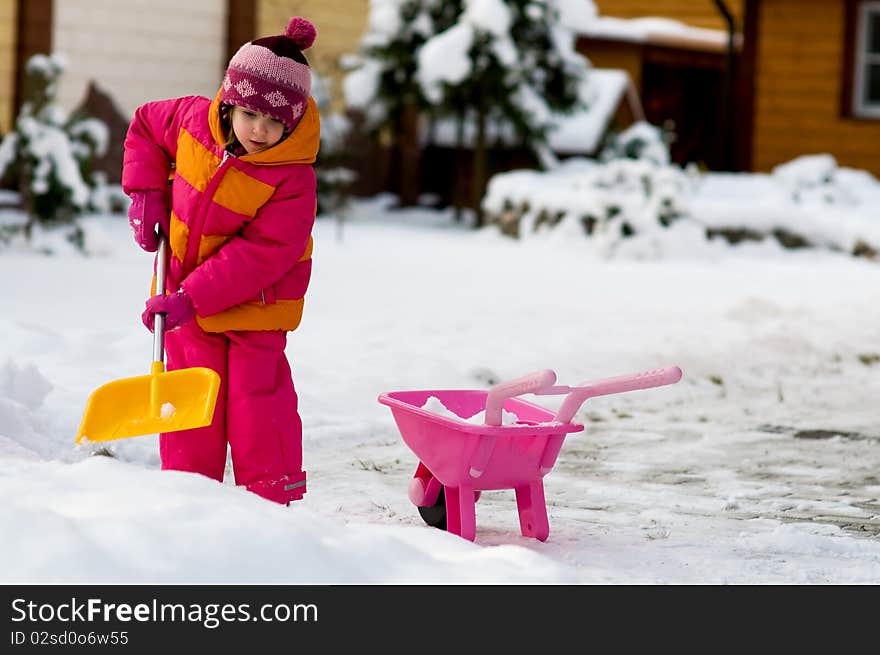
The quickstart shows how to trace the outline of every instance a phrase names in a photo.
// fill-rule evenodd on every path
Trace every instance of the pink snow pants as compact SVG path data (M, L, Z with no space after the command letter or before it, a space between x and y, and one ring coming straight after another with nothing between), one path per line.
M298 401L285 352L287 333L283 331L232 331L224 333L206 333L194 320L165 334L166 367L168 371L191 367L209 367L220 375L221 383L212 424L207 427L160 434L160 455L163 469L198 473L223 482L227 456L227 443L230 448L235 482L262 497L283 504L302 498L306 490L306 476L302 468L302 424L297 409Z

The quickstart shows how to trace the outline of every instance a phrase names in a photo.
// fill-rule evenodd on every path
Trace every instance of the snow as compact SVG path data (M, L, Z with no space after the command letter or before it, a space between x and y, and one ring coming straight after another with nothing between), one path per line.
M576 153L591 155L597 151L608 129L612 118L620 105L630 81L628 74L621 70L591 68L580 84L579 94L583 101L585 109L563 114L555 114L550 122L551 126L548 139L550 148L557 152Z
M288 352L300 399L309 493L288 509L234 487L230 472L223 485L192 474L160 471L155 435L75 447L73 442L87 397L104 382L148 373L152 340L138 319L149 288L152 256L137 249L123 216L96 215L83 220L89 257L39 231L31 248L14 240L0 252L0 272L8 282L0 293L0 448L0 533L0 577L2 583L583 584L778 583L880 583L880 459L877 398L880 391L880 265L824 250L788 251L754 243L735 246L663 243L663 258L597 257L583 233L512 240L491 227L475 231L453 222L451 211L392 210L393 197L353 201L344 220L321 216L316 225L313 279L301 328L290 336ZM520 536L512 490L484 491L477 505L477 535L473 543L425 525L406 495L418 460L404 443L388 408L376 402L380 392L423 389L478 389L540 369L553 368L562 386L668 365L680 365L685 375L676 385L591 399L574 418L586 429L566 437L558 461L544 479L551 531L546 543ZM723 178L726 199L749 205L771 190L766 176L731 175ZM563 396L524 398L554 409ZM92 455L107 447L114 457Z
M598 10L592 0L556 0L555 4L559 13L560 23L570 30L577 32L582 32L590 27L593 23L598 15Z
M401 30L403 22L400 17L400 10L405 0L370 0L370 9L367 19L367 24L364 34L363 46L380 47L390 42Z
M512 18L509 7L500 0L465 0L465 8L460 20L465 24L471 25L474 29L489 33L499 39L507 39L509 30L512 23Z
M468 53L474 37L473 26L466 24L457 24L428 41L419 51L419 68L417 74L418 80L426 97L437 104L442 98L442 87L444 83L454 85L463 81L471 70L472 65Z
M464 418L448 408L443 404L442 400L434 396L429 396L422 408L435 414L474 425L486 425L486 411L480 411L470 417ZM518 417L513 413L506 410L502 409L502 420L501 425L512 425L518 422Z
M637 42L650 42L668 37L697 44L725 48L728 37L726 31L695 27L672 19L657 17L646 17L625 19L609 16L597 16L577 23L577 32L592 37Z
M79 142L84 135L94 145L94 149L95 156L100 157L106 154L109 143L109 129L105 123L101 120L93 118L87 118L78 121L70 127L70 135ZM80 150L76 153L84 156L88 155L90 149L84 144L78 143Z
M821 246L849 252L858 241L880 245L880 185L871 175L839 166L829 154L799 157L767 174L701 174L652 161L570 159L551 172L516 171L493 178L484 206L502 212L505 200L529 206L520 240L509 239L492 226L476 231L454 221L450 210L391 209L395 198L383 195L351 202L344 217L322 216L316 223L313 278L301 327L289 337L288 354L299 396L309 493L291 507L277 506L235 486L230 466L223 484L189 473L161 471L156 436L73 445L89 393L108 381L149 373L152 339L139 320L149 288L153 256L136 248L124 215L94 214L81 220L86 256L59 233L35 226L32 243L0 241L0 335L0 534L0 583L353 584L877 584L880 580L880 409L880 264L826 249L785 250L772 241L734 245L704 238L706 228L747 227L765 235L781 228L810 235ZM566 437L557 462L544 479L551 534L545 543L520 535L513 490L484 490L478 504L475 543L424 525L406 492L418 461L404 442L388 408L376 402L381 392L422 389L482 389L550 366L563 386L669 365L681 366L684 378L676 385L590 399L574 417L586 429ZM622 20L600 17L589 0L556 0L565 34L554 34L561 57L571 56L571 32L644 41L663 35L721 44L723 33L655 19ZM553 119L550 144L561 152L594 151L628 83L623 72L589 70L580 89L591 110ZM461 45L476 25L503 34L496 0L469 1L466 20L425 45L427 81L460 79ZM382 113L373 99L380 66L369 60L344 79L346 104ZM373 0L365 45L382 45L395 34L400 0ZM640 229L632 239L601 232L588 239L578 217L608 215L612 208ZM552 229L537 225L540 209L567 216ZM684 216L665 229L655 220L665 206ZM564 397L526 396L531 401L556 410ZM63 144L44 136L46 153L67 156ZM21 223L21 214L3 208L0 225ZM434 397L424 407L442 416L450 413ZM410 28L427 29L423 15ZM484 423L483 411L466 421Z

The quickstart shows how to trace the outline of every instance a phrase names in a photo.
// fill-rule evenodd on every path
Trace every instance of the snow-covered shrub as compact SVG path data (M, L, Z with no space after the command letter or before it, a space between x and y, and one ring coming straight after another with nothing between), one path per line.
M490 182L482 207L506 234L519 237L551 228L564 221L580 224L583 233L607 250L613 250L618 242L638 234L644 235L667 228L686 214L688 193L694 182L695 169L670 165L668 139L660 128L641 121L609 139L597 160L578 158L567 160L559 168L543 173L520 171L495 176ZM538 176L527 180L523 176Z
M82 238L74 219L83 212L95 209L93 198L101 183L101 178L93 174L92 165L95 158L105 153L108 143L108 130L103 122L91 117L79 115L69 116L55 103L58 82L64 70L66 60L60 55L38 55L31 56L26 65L26 97L13 129L0 144L0 177L6 186L17 190L28 217L24 230L28 236L36 223L45 227L61 225L69 227L69 237L76 242Z
M855 204L859 201L857 188L864 190L870 187L871 175L865 171L855 171L851 169L839 168L836 160L831 154L818 154L801 156L773 168L771 172L782 188L789 193L794 202L804 205L832 205L843 206Z
M787 248L823 248L875 259L880 255L880 182L867 172L838 166L831 154L803 155L774 168L770 174L737 175L729 174L707 175L692 205L694 219L705 225L708 235L720 237L732 243L772 239Z
M494 176L482 205L492 221L505 233L522 238L546 236L567 240L586 239L599 255L659 256L672 253L715 253L719 247L764 242L762 247L791 249L814 248L836 251L873 259L880 257L880 182L866 172L838 167L829 155L800 157L777 168L771 174L698 172L695 167L661 166L649 160L615 159L605 162L588 159L569 159L554 171L519 170Z
M496 175L491 179L483 203L484 210L490 218L504 233L521 238L545 231L559 229L591 239L603 249L610 252L622 240L638 234L642 235L665 229L686 215L689 190L693 183L691 176L678 167L658 165L649 160L617 159L603 163L585 158L573 158L565 161L556 169L549 171L520 170Z
M622 158L647 160L659 166L669 165L671 159L669 146L673 136L662 128L650 124L644 121L638 121L621 132L609 134L599 155L600 161L609 161Z

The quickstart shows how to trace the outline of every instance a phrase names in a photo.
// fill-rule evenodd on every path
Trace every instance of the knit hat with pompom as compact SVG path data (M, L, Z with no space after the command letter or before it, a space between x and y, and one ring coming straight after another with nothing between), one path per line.
M312 45L316 37L316 29L310 21L300 17L292 17L289 22L284 34L257 39L243 45L230 60L222 85L221 104L242 106L277 119L285 125L287 133L293 131L304 113L310 95L311 75L308 63L302 52Z

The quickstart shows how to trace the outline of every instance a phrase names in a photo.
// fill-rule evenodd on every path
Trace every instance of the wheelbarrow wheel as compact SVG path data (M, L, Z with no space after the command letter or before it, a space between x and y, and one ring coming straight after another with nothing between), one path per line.
M427 525L443 530L447 529L445 497L445 491L442 486L437 499L433 506L417 507L421 516Z
M421 516L427 525L443 530L447 530L445 495L445 487L441 487L437 500L432 506L418 506L417 508ZM481 493L480 491L475 491L475 501L479 500Z

